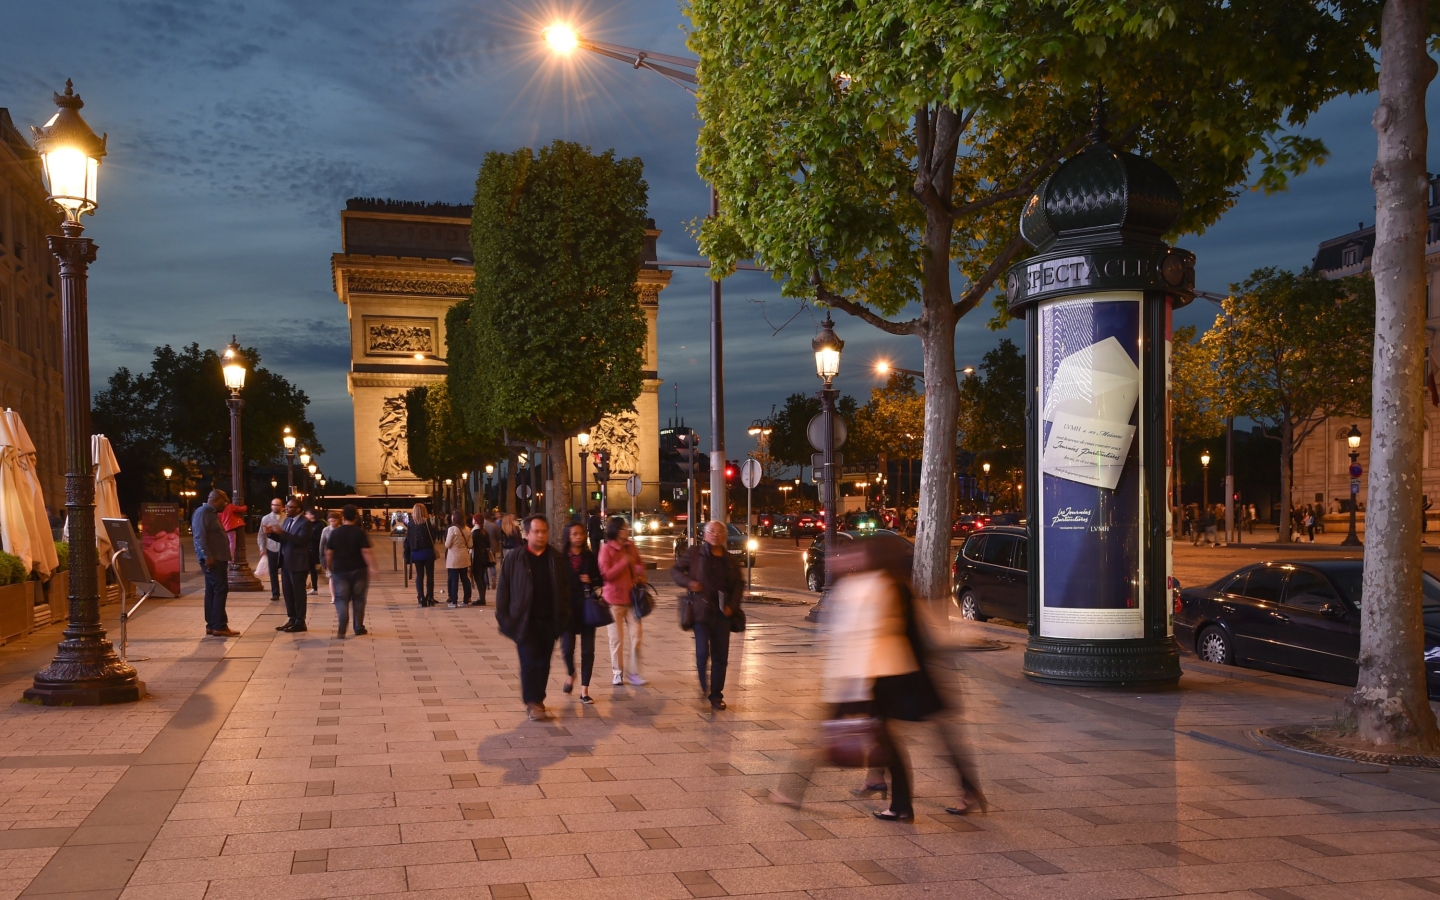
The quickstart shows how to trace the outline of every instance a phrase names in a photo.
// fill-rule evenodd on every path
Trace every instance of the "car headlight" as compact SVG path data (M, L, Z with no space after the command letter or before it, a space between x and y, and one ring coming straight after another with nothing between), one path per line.
M748 550L752 552L758 550L758 541L752 538L753 539L748 540L746 545Z
M642 521L636 523L636 533L643 533L645 530L645 523Z

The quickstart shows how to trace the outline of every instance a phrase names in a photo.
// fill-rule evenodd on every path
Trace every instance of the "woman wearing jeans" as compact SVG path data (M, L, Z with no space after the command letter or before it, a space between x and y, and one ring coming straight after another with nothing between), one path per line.
M567 542L565 557L570 569L572 621L569 628L561 635L561 652L568 673L562 688L565 694L573 690L576 672L574 654L577 638L580 645L580 702L587 704L593 703L588 690L594 666L596 626L585 625L585 610L590 595L600 583L601 578L595 554L587 548L586 528L580 523L573 523L566 530Z
M445 536L448 601L448 607L457 608L459 597L459 586L463 584L463 602L467 607L471 601L471 586L469 574L471 563L470 553L471 539L463 514L457 511L451 514L451 525Z
M606 539L599 552L598 561L603 584L602 597L611 608L614 622L607 627L614 686L624 683L626 666L622 666L622 647L629 672L628 680L633 686L647 683L640 673L640 663L642 631L640 618L632 603L631 592L633 586L644 582L644 566L637 549L629 539L630 527L622 517L609 518L605 529Z
M434 598L435 536L425 506L417 502L413 507L406 537L405 547L408 559L414 566L414 576L418 602L421 607L428 607L437 604Z

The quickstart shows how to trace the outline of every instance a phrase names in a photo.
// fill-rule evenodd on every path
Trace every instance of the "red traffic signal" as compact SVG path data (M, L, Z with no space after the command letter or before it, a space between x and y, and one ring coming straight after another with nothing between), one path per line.
M725 480L728 482L733 482L737 472L735 465L727 462L725 469Z

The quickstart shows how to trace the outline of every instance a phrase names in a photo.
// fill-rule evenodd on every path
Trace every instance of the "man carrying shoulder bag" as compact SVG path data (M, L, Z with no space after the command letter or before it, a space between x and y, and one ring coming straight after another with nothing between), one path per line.
M697 669L702 693L709 699L713 710L726 710L723 692L728 663L729 637L732 630L744 630L744 613L741 607L744 589L744 577L739 562L726 551L726 529L724 524L712 521L706 525L702 542L679 557L672 568L672 580L690 592L680 601L689 608L682 610L682 628L687 617L691 620L695 638ZM707 659L711 670L707 680Z

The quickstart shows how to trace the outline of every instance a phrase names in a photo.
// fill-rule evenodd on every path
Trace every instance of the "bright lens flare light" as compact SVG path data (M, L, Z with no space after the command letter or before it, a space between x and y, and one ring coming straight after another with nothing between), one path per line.
M579 38L573 29L568 24L556 23L543 29L542 35L544 39L554 51L563 54L568 54L574 51L579 45Z

